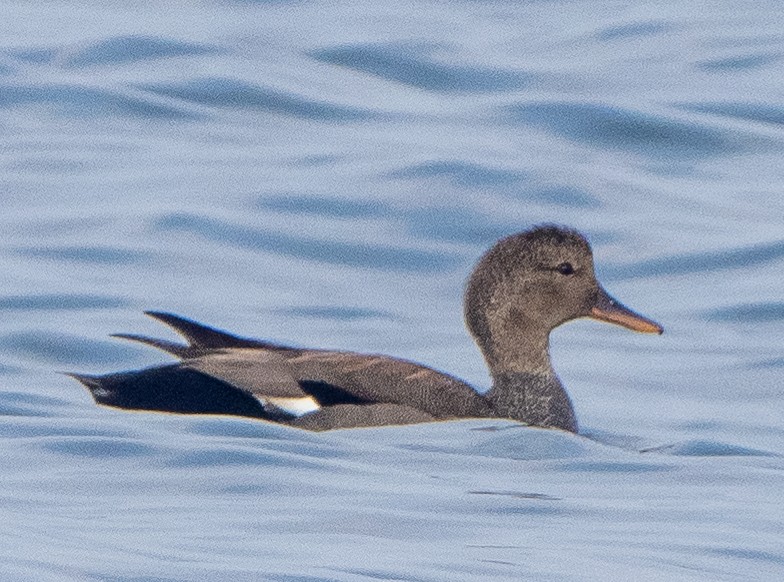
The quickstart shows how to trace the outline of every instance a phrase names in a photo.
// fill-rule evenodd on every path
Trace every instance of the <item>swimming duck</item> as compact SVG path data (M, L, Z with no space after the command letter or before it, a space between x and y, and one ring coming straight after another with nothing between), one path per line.
M493 386L483 396L461 380L414 362L383 355L295 348L233 335L172 314L157 312L145 312L175 330L186 340L185 344L130 334L115 335L159 348L179 358L179 363L135 371L96 376L71 374L88 388L97 403L114 407L184 413L228 414L267 419L311 430L414 423L457 418L494 417L513 419L532 425L577 432L578 426L571 401L551 365L548 336L554 328L575 318L588 317L623 326L639 332L662 334L662 326L624 307L607 293L596 280L591 249L586 239L575 230L547 225L500 239L480 260L469 278L464 299L464 319L490 370Z

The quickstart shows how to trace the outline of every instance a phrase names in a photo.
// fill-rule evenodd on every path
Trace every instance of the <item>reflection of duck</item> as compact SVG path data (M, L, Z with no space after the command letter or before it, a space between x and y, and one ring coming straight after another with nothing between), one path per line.
M147 314L171 326L188 341L186 345L134 335L120 335L164 350L182 359L178 364L102 376L73 375L88 387L97 403L123 408L190 413L220 413L271 419L313 430L378 425L401 424L462 417L500 417L514 419L534 425L576 431L577 425L570 400L551 365L547 340L552 329L567 321L586 316L645 332L662 333L661 326L633 312L611 298L596 281L590 245L579 233L559 227L545 226L502 239L481 259L469 280L465 296L465 320L487 363L493 380L492 389L483 396L463 382L425 366L386 356L293 348L238 337L173 315L151 312Z

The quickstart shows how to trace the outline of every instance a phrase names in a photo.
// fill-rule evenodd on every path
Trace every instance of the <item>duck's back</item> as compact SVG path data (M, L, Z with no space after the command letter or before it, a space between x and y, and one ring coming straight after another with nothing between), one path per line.
M396 404L419 410L435 418L491 416L491 408L485 399L467 384L451 376L409 361L382 355L371 355L348 352L294 349L290 350L255 348L236 348L216 351L196 358L184 360L181 365L227 383L265 402L311 396L321 407L344 405Z

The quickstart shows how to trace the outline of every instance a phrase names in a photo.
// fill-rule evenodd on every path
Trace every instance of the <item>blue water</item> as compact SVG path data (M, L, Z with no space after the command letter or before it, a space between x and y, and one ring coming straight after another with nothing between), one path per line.
M200 580L308 582L382 580L774 580L784 578L784 460L784 196L784 42L778 3L428 1L392 3L283 1L182 3L27 1L0 4L0 201L0 579L142 582ZM593 243L599 276L613 295L664 325L666 335L651 338L590 321L570 323L552 334L554 363L574 402L582 430L577 436L493 420L312 434L250 420L117 411L96 407L85 391L58 371L105 372L165 363L163 355L107 337L114 331L168 336L142 310L168 310L246 335L307 346L389 353L450 371L484 389L489 381L481 357L462 326L461 289L474 261L496 238L546 221L566 224L584 231Z

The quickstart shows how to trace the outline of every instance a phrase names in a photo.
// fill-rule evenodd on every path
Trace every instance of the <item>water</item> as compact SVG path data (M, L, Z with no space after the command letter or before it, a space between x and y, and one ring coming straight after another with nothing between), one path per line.
M784 265L783 124L784 41L776 2L755 3L475 2L453 0L375 6L362 2L205 2L179 6L139 2L7 2L0 6L0 98L1 164L0 323L0 570L8 580L271 580L293 582L384 580L770 580L784 577L782 522L784 330L781 269ZM552 335L554 363L572 396L582 428L580 437L484 420L314 435L242 419L172 416L101 409L61 370L104 372L164 363L163 355L106 337L113 332L168 334L141 314L143 309L171 310L238 333L302 345L387 353L431 364L487 388L487 373L461 322L461 289L473 262L497 237L543 222L566 223L586 233L594 244L598 273L610 293L666 326L664 337L649 337L588 321L565 325Z

